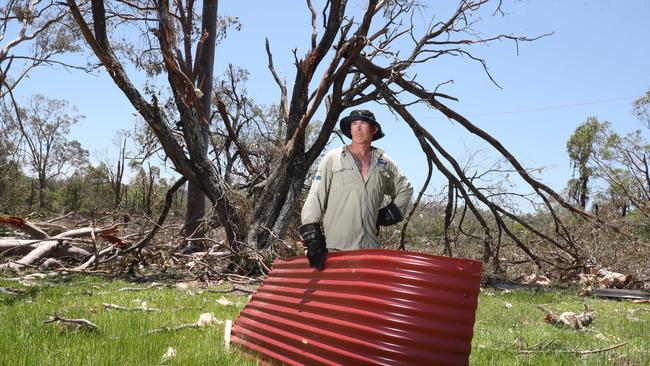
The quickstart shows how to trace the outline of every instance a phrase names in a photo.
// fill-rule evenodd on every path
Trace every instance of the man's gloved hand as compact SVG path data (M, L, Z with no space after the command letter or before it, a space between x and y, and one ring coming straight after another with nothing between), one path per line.
M400 222L403 218L402 214L399 208L392 202L379 210L377 220L377 227L382 226L389 226Z
M304 244L307 248L307 256L310 266L315 268L321 272L324 268L328 252L326 245L325 238L321 230L320 223L311 223L300 226L298 229L303 239Z

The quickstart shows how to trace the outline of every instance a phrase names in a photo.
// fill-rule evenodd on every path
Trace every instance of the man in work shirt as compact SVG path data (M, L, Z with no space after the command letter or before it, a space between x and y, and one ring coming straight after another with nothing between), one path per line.
M397 165L381 149L371 146L372 141L381 139L384 135L372 112L365 110L354 110L340 121L340 128L344 135L352 140L349 145L334 149L328 152L320 163L302 210L301 217L302 225L299 230L306 246L310 266L323 270L328 250L343 251L379 247L378 227L392 225L402 220L413 194L413 189L407 178L402 174ZM381 208L385 195L391 196L392 202L385 207ZM324 229L324 236L321 228L321 221Z

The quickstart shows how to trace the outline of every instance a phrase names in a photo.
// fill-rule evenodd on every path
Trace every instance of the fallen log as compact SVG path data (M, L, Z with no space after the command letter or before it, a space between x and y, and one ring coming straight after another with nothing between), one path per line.
M113 242L117 241L121 243L121 240L111 235L118 231L118 225L113 225L102 228L89 227L70 230L65 231L57 235L51 237L45 232L37 226L22 218L10 216L0 216L0 223L7 224L23 231L31 235L35 240L29 240L14 238L6 238L0 239L0 254L25 255L20 260L0 265L0 268L9 268L15 270L20 270L27 266L33 267L35 262L40 259L47 257L53 257L72 256L78 258L85 258L91 255L87 250L73 246L68 243L64 243L65 240L71 240L86 237L91 237L94 245L96 236L104 237L107 240ZM50 264L44 268L49 268Z
M86 237L90 237L94 233L95 235L106 234L112 234L118 231L118 225L113 225L108 227L102 228L91 228L91 227L75 229L66 231L55 236L52 238L61 239L66 239Z
M7 267L14 270L19 270L24 268L27 266L32 266L35 261L41 258L51 255L57 248L59 244L59 240L49 240L47 241L43 241L34 249L18 261L13 261L7 264L0 266L1 269L2 266Z
M15 238L0 238L0 253L6 255L26 255L38 247L42 240L21 239ZM90 252L84 249L65 243L55 250L52 256L58 258L68 256L79 258L84 258L90 255Z
M39 240L24 239L12 238L8 238L0 238L0 253L7 255L25 255L32 251L41 241Z

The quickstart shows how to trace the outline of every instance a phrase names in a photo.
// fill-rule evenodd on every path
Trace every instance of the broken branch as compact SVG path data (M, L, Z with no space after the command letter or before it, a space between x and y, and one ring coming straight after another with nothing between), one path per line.
M42 322L45 323L50 323L55 322L68 323L76 325L80 329L84 329L91 332L98 332L99 328L91 322L85 319L69 319L58 316L56 313L49 319Z

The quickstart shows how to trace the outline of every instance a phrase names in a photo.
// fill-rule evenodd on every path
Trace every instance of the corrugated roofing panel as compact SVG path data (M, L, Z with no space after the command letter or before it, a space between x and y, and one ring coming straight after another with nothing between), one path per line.
M232 332L232 342L239 344L240 349L272 364L305 365L468 365L480 283L482 263L477 261L428 255L409 252L377 249L330 253L325 270L320 272L310 268L305 256L276 260L268 277L236 320Z

